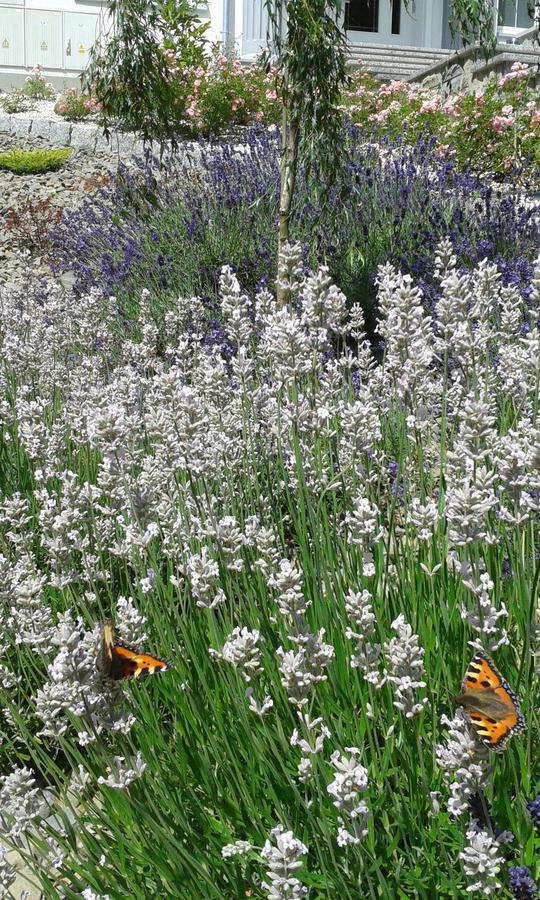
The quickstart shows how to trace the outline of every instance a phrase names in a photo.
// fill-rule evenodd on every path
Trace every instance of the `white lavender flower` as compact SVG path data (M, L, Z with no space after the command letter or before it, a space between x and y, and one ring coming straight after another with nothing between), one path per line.
M268 695L264 695L261 701L258 701L254 696L253 688L247 688L245 693L248 701L248 708L262 719L266 714L274 705L272 698Z
M354 500L354 506L352 511L345 513L345 524L347 528L347 540L352 544L360 547L365 551L369 551L382 537L384 532L379 523L379 510L361 491Z
M267 863L268 868L266 875L268 882L263 881L261 885L267 892L268 900L287 900L307 895L307 889L296 876L304 864L300 858L309 851L305 845L295 838L292 831L284 831L283 826L279 825L270 831L273 841L267 839L261 851L261 856Z
M320 267L316 273L307 277L303 283L300 294L302 305L302 313L301 320L309 333L317 336L317 348L320 350L324 349L328 342L328 332L340 333L344 332L344 324L347 313L346 299L343 293L336 287L328 273L328 267Z
M222 266L219 282L221 301L221 307L228 335L238 345L245 344L250 338L253 332L253 324L250 318L250 302L247 295L242 294L237 277L229 266Z
M369 812L368 804L359 796L368 790L368 774L366 769L358 762L357 758L361 752L357 747L346 747L346 752L348 756L336 750L331 757L331 762L334 768L334 780L327 785L327 792L334 798L333 804L340 812L337 840L339 846L345 846L351 844L358 844L367 834L366 822Z
M36 786L36 781L31 771L25 767L17 767L9 774L0 778L0 823L4 832L11 837L18 837L28 829L37 818L42 818L48 814L48 805L42 790Z
M134 781L142 776L147 766L143 760L139 750L132 759L127 759L122 756L115 756L113 762L108 768L106 777L98 776L98 783L114 788L123 789L127 787Z
M415 526L417 539L423 542L426 542L431 540L439 522L439 515L437 505L434 501L428 498L425 503L421 503L419 498L413 497L407 511L406 518L407 523Z
M221 850L221 854L223 858L230 858L234 856L241 856L245 855L252 850L252 845L246 841L238 840L231 844L224 845Z
M38 690L35 700L35 713L44 722L41 734L51 737L63 736L72 725L73 714L87 725L84 731L79 732L78 739L83 743L94 741L103 729L127 732L131 727L135 718L118 708L117 704L122 692L120 684L102 677L98 664L101 645L101 636L99 626L88 632L83 631L81 623L74 623L69 614L61 614L52 642L59 647L58 653L48 668L49 680Z
M290 703L300 708L308 702L311 689L313 685L327 680L327 676L324 670L334 656L334 650L332 646L323 642L324 628L316 635L307 632L294 638L299 645L298 652L286 651L280 646L276 652L280 660L278 667L281 675L281 680Z
M487 759L488 751L475 737L463 709L458 709L452 720L443 714L441 721L448 729L449 734L446 743L437 745L436 750L437 763L443 772L443 776L450 792L448 809L452 816L460 816L469 810L470 799L476 794L483 791L486 784L488 772Z
M207 547L202 547L201 552L197 554L191 554L188 558L186 564L186 571L197 606L202 608L213 609L226 600L223 589L219 587L219 567L217 561L211 558Z
M212 657L227 662L237 669L248 684L256 676L262 673L263 669L261 662L261 651L258 642L264 640L257 629L250 631L247 627L240 628L236 627L227 637L225 642L220 651L210 648L209 652Z
M460 852L459 856L462 861L465 874L469 880L467 887L467 893L479 893L485 896L489 896L500 891L502 886L498 878L499 873L505 862L497 842L484 831L471 828L467 833L467 846Z
M348 617L354 623L355 631L347 631L347 638L355 638L359 640L365 640L371 637L374 632L374 626L376 619L372 605L372 595L367 589L357 592L350 589L345 597L345 606Z
M500 620L505 619L508 615L506 607L502 601L498 608L493 601L492 594L494 587L494 583L487 572L482 572L479 576L475 576L473 569L469 566L470 576L463 579L463 585L471 592L475 599L476 606L472 609L466 606L462 607L461 616L477 634L482 635L482 641L478 644L478 649L485 649L485 645L492 652L508 642L508 636L506 630L501 627Z
M73 771L71 775L68 788L68 792L71 792L75 794L81 794L92 781L92 776L80 763Z
M303 580L301 571L287 559L281 559L279 571L270 575L267 580L268 585L277 592L276 600L280 612L283 616L293 619L302 615L312 603L304 597L302 584Z
M311 718L309 714L298 710L297 714L306 737L302 738L297 727L293 731L290 738L290 746L298 746L304 756L311 756L316 755L322 752L324 745L324 741L331 737L330 732L324 723L322 717Z
M402 613L392 624L392 628L397 632L397 636L392 638L383 645L383 653L387 669L386 679L394 685L394 706L410 718L420 713L428 702L427 697L419 701L414 697L414 691L426 687L426 682L420 677L423 673L423 660L424 650L419 645L419 639L405 619Z
M352 668L358 668L366 681L377 687L384 685L385 678L381 675L379 667L382 649L380 644L373 641L376 633L374 627L376 619L372 605L372 595L365 589L359 593L349 590L345 598L346 613L354 624L354 629L347 627L345 632L346 638L356 640L355 652L351 654L350 661Z
M446 495L446 514L448 525L448 534L450 545L456 547L469 545L480 539L493 544L494 537L486 521L486 516L497 503L497 497L493 488L495 473L487 471L484 466L480 466L475 471L474 478L470 475L460 476L455 479L449 478Z
M293 243L289 242L285 242L281 247L280 254L278 261L278 274L277 283L286 296L293 292L297 292L301 285L303 278L303 253L301 244L298 242Z

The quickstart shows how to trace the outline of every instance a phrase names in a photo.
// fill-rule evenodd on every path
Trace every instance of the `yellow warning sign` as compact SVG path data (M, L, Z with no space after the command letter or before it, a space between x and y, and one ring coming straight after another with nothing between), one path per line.
M10 47L9 42L7 38L3 38L5 39L2 42L2 48L6 49Z
M42 41L40 48L43 52L44 51L48 50L48 46L46 41Z
M81 43L78 48L78 51L80 54L84 54L85 52L85 48L83 44Z

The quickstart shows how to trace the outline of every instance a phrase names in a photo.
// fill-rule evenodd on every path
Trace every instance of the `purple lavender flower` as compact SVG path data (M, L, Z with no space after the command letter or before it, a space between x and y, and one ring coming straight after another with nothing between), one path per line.
M527 807L532 821L536 831L540 836L540 790L539 790L534 798L527 801Z
M527 867L522 866L520 867L511 867L508 869L509 883L509 887L512 894L518 900L535 900L538 895L538 888L534 880L533 880Z

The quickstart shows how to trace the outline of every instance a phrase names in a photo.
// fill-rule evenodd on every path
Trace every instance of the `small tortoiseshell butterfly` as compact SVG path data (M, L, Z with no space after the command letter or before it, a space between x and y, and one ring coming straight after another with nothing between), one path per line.
M102 642L98 662L98 668L102 675L115 681L127 678L141 678L171 668L171 662L142 653L115 641L115 626L113 620L106 620L101 627Z
M470 662L462 684L462 693L452 700L465 708L470 722L482 743L490 749L499 752L504 750L511 736L520 733L527 727L516 696L499 672L490 657L478 651Z

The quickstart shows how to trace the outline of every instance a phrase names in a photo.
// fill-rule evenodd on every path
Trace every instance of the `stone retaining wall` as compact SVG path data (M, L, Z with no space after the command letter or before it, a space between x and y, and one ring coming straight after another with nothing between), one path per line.
M70 147L86 151L90 153L109 152L117 152L122 156L142 153L143 144L133 133L111 132L109 143L104 136L103 131L97 123L57 121L30 113L24 114L19 113L11 115L0 113L0 131L24 138L41 138L52 146Z

